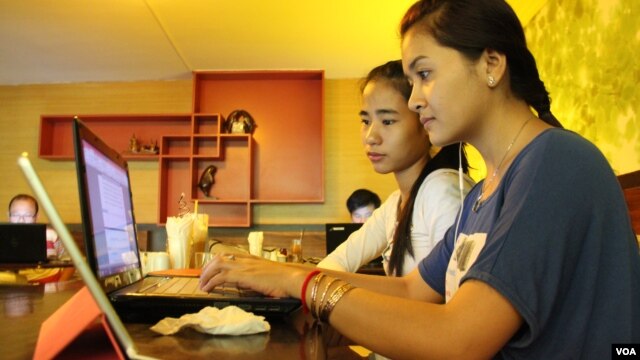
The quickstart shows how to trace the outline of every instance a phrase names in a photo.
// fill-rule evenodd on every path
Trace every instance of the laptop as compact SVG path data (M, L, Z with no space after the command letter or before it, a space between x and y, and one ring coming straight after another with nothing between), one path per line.
M363 224L361 223L325 223L326 247L326 253L327 255L334 251L338 246L348 239L351 234L357 230L360 229ZM379 257L369 262L369 265L374 266L382 266L383 257Z
M247 311L266 316L287 314L300 307L300 300L291 298L277 298L265 296L252 291L246 291L227 284L209 293L200 290L198 284L198 272L178 270L161 275L152 273L143 276L136 234L136 227L127 162L119 153L108 146L80 120L76 118L73 122L74 145L86 254L88 262L103 289L118 312L125 321L153 322L165 317L178 317L186 313L194 313L207 306L221 308L231 305L235 305Z
M110 332L116 340L118 348L130 359L154 359L139 354L132 339L91 269L85 260L80 249L75 242L71 234L59 215L35 171L26 153L18 159L18 164L30 185L42 208L46 213L52 225L55 229L72 260L77 271L81 276L86 287L108 323ZM36 348L36 354L43 354L47 357L52 357L59 353L72 339L62 339L55 334L60 332L59 328L47 326L50 322L51 318L43 323Z
M0 263L33 263L31 264L43 263L47 261L46 237L46 224L5 223L0 224Z

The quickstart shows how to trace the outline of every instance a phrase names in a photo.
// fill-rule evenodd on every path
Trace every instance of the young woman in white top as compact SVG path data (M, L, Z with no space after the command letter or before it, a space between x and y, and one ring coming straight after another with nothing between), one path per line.
M411 92L411 88L403 72L401 60L395 60L374 68L362 82L361 134L365 152L377 173L384 174L393 173L400 189L393 192L362 226L334 251L317 265L322 268L342 271L355 272L362 266L382 255L384 268L387 275L401 276L413 270L419 261L427 255L453 223L461 202L458 171L460 154L463 172L467 172L468 166L465 155L459 153L459 144L443 147L432 159L430 153L432 149L428 135L419 120L418 114L410 110L407 103ZM468 192L473 183L469 176L463 175L463 197Z

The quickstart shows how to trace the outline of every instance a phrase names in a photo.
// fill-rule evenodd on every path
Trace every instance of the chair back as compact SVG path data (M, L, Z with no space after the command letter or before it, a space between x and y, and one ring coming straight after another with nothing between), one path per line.
M640 170L618 176L618 179L623 190L629 213L632 225L636 235L640 235Z

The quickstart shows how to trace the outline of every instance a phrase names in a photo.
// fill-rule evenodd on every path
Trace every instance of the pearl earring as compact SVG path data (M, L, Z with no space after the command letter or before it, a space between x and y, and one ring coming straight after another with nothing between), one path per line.
M491 88L492 87L495 85L495 80L493 76L489 75L487 79L488 80L488 84Z

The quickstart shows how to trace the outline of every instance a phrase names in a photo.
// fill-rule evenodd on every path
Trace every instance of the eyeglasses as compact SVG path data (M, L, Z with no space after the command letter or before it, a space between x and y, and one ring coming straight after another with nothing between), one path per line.
M10 216L11 220L20 220L27 221L32 220L34 219L36 215L34 214L24 214L10 213Z

